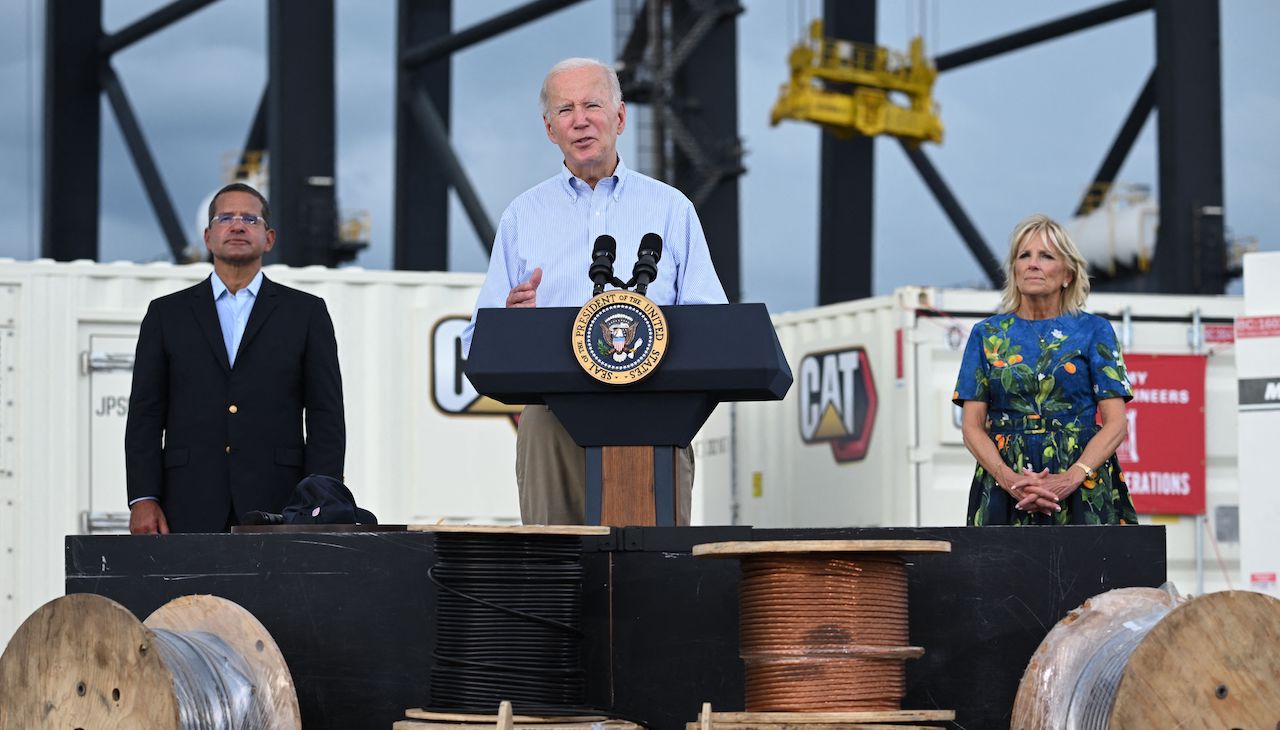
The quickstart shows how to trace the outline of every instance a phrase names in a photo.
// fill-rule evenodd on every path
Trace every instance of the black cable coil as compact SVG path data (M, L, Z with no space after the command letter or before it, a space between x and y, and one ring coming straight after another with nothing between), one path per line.
M581 636L582 550L579 536L485 533L436 533L436 563L427 574L437 587L436 644L431 680L431 708L437 711L494 714L502 700L509 700L519 714L571 714L582 707L584 678L580 653Z

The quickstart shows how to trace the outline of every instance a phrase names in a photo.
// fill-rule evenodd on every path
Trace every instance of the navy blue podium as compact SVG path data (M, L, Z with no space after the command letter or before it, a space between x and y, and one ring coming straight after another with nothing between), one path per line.
M557 416L575 442L587 449L587 524L671 526L675 524L674 447L686 447L720 402L780 400L794 381L764 304L663 306L669 338L665 358L648 379L629 385L611 385L596 381L585 372L573 355L572 330L578 308L480 309L465 372L477 391L506 404L544 404Z

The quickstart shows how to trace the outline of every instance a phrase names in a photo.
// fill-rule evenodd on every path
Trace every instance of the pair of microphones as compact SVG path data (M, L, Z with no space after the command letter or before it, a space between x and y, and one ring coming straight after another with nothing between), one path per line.
M641 295L646 294L648 285L657 278L657 264L661 258L663 242L661 236L651 232L642 237L638 250L638 257L633 269L632 279L624 283L614 275L613 266L616 256L617 241L608 234L599 235L594 242L589 276L593 282L593 296L602 293L605 286L611 284L620 289L628 289L634 286L634 291Z

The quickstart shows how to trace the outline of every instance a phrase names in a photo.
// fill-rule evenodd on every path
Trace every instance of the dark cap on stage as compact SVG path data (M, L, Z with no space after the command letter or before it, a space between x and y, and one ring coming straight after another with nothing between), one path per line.
M353 495L345 484L329 476L313 474L306 477L299 482L283 512L283 524L378 524L377 518L367 510L357 507Z

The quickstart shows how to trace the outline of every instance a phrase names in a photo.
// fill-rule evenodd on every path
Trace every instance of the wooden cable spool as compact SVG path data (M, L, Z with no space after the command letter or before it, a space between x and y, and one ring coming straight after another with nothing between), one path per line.
M1011 719L1012 730L1048 730L1062 728L1129 730L1159 727L1206 728L1280 728L1280 600L1256 592L1223 591L1186 600L1156 588L1127 588L1110 591L1091 598L1052 628L1033 656L1020 684Z
M898 540L806 540L718 543L694 546L694 556L737 557L742 560L740 653L746 667L746 710L750 713L779 712L858 712L899 710L905 690L905 660L923 655L923 648L908 646L907 577L901 553L948 552L951 544L944 541Z
M184 718L208 716L203 708L191 706L203 688L186 685L204 669L235 674L234 681L252 688L241 695L242 704L253 704L238 726L266 730L301 730L301 719L294 686L285 660L269 633L248 611L226 599L206 595L179 597L156 610L143 623L119 603L95 594L73 594L53 600L38 609L19 627L0 658L0 730L26 730L39 727L62 728L135 727L159 730L185 729ZM190 667L181 660L187 655L166 648L186 643L222 652L209 667Z

